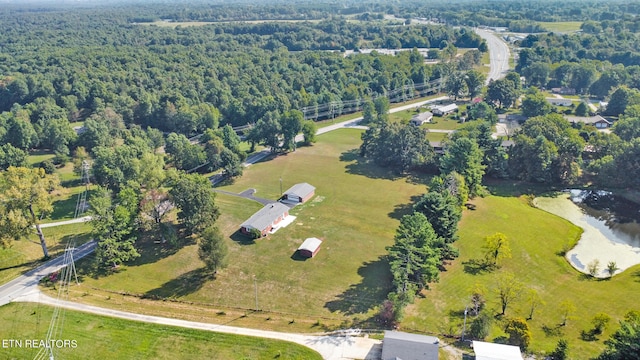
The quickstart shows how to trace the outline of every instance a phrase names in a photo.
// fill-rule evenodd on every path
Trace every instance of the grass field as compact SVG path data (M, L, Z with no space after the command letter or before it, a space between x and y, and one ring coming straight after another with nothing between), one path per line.
M580 30L582 23L578 21L576 22L537 22L548 31L559 32L574 32Z
M303 346L282 341L218 333L138 322L106 317L66 310L64 314L64 324L62 328L62 339L75 340L77 347L64 348L55 353L56 358L73 359L187 359L191 360L204 359L321 359L318 353ZM21 359L34 358L40 349L26 348L25 339L46 339L46 334L52 314L53 308L41 305L28 303L11 303L0 308L0 320L3 324L0 328L0 338L4 340L23 340L23 347L0 347L0 359Z
M163 297L206 304L215 307L248 312L255 307L254 285L258 291L259 309L270 312L271 317L286 318L287 323L261 320L261 327L292 329L300 323L300 330L321 331L315 320L321 320L329 325L348 321L369 319L386 296L389 284L388 265L381 259L386 253L385 247L391 244L399 217L407 212L413 199L425 191L425 186L415 179L399 178L385 170L362 162L356 155L362 129L343 129L319 136L319 143L263 163L252 165L235 184L223 188L228 191L239 192L254 187L259 197L277 199L280 195L280 177L284 190L297 182L308 182L317 187L315 198L307 204L294 208L291 213L297 217L294 223L265 239L251 241L237 233L238 225L261 207L257 202L221 194L216 197L222 214L218 224L227 238L230 251L229 267L218 274L215 280L203 278L195 244L190 243L176 250L153 244L143 244L142 257L116 274L96 279L85 277L83 285L74 290L81 301L92 301L97 304L114 303L104 291L144 294L148 297ZM325 240L317 257L303 262L294 256L295 250L304 239L313 236ZM134 300L130 301L117 296L118 304L129 302L126 306L135 307ZM99 288L97 296L81 296L84 292L95 293ZM157 312L167 311L156 307Z
M625 313L631 309L639 310L636 294L640 291L640 265L632 268L610 280L591 280L574 270L559 253L579 236L581 230L565 220L528 205L526 198L496 195L474 200L477 207L475 211L465 211L460 227L460 239L456 244L460 250L460 258L452 263L441 275L439 283L433 285L431 290L425 292L425 298L408 308L408 315L401 325L405 328L444 334L461 335L465 306L470 303L471 290L478 284L486 288L487 310L492 314L499 314L500 305L495 288L496 277L507 271L514 273L527 289L536 289L546 304L535 311L533 319L528 321L532 334L531 350L537 353L550 352L560 338L565 338L569 343L571 359L584 359L597 355L603 348L603 340L607 339ZM475 266L473 260L482 260L482 238L496 232L503 232L510 240L513 258L504 260L501 268L492 272L486 272ZM579 332L591 329L591 320L597 312L605 312L613 318L610 328L595 341L582 341ZM525 291L522 296L507 307L506 316L528 318L529 304L526 299ZM565 300L574 303L577 309L566 326L559 326L562 320L559 304ZM502 336L503 319L496 317L492 332L488 339L493 340ZM474 317L470 316L467 322L467 330Z

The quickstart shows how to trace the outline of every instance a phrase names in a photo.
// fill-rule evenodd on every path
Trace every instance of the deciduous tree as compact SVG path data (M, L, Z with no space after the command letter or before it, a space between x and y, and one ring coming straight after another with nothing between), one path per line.
M517 280L514 274L510 272L506 272L498 276L495 286L496 291L500 300L501 306L501 314L504 315L508 305L510 304L520 296L523 286L523 284Z
M182 173L178 178L169 193L179 211L178 216L179 221L183 224L188 233L199 233L208 227L214 224L219 215L219 210L215 203L215 195L207 178L196 174L186 174Z
M6 171L0 172L0 242L4 247L12 240L17 240L25 237L32 233L34 229L39 238L44 257L48 259L49 255L45 237L40 226L38 215L52 211L52 192L59 187L59 181L56 175L47 175L43 169L39 168L9 167Z

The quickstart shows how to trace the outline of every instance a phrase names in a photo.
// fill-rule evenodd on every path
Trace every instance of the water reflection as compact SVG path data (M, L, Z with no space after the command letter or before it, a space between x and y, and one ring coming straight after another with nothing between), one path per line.
M586 216L585 220L602 231L606 232L610 232L610 235L604 234L612 241L630 245L634 247L640 247L640 205L606 191L582 190L570 190L570 197L580 208Z

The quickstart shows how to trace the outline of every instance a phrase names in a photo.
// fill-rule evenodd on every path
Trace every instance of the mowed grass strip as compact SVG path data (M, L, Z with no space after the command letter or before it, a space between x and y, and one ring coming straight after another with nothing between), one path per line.
M388 264L383 258L387 252L385 247L391 245L400 217L408 212L413 199L426 191L425 185L395 175L374 165L363 163L357 154L362 129L342 129L319 136L319 142L311 147L301 147L295 152L250 166L235 184L220 188L236 193L252 188L257 190L255 196L275 200L280 197L280 178L283 191L298 182L308 182L316 187L316 196L306 204L294 208L290 213L298 218L289 226L266 238L253 241L237 233L240 224L262 207L258 202L219 193L216 199L222 213L217 225L225 235L229 250L229 266L211 279L202 276L202 264L197 256L197 246L193 241L177 249L161 244L142 244L142 257L113 275L94 279L86 276L78 291L92 292L96 289L151 295L220 306L252 309L256 308L255 289L257 284L259 310L285 314L293 320L314 318L368 319L375 313L375 309L386 297L390 284ZM315 258L303 261L294 256L297 247L309 236L324 239L320 252Z
M89 314L75 311L64 310L61 320L61 339L75 340L77 347L56 349L56 357L72 360L77 359L186 359L190 360L205 359L322 359L318 353L301 345L282 341L204 331L132 321ZM27 348L25 340L44 340L52 317L53 307L27 303L11 303L0 308L0 318L3 325L0 329L0 338L4 340L7 347L0 348L0 359L20 359L33 358L40 349ZM23 340L23 347L9 346L7 340Z
M530 306L526 296L529 289L536 289L545 303L536 310L532 320L528 321L532 334L531 350L538 353L551 352L560 338L565 338L569 343L571 358L582 359L593 357L603 350L603 342L617 327L617 323L628 310L638 310L637 295L640 290L640 266L629 269L609 280L593 280L574 270L560 253L567 244L572 244L581 233L581 229L556 216L529 206L525 197L510 197L490 196L473 200L477 207L475 211L465 210L460 226L460 239L456 244L460 250L460 257L447 267L447 271L441 273L440 282L431 286L431 290L425 292L426 298L419 300L407 310L407 316L401 325L405 328L461 336L465 306L469 304L473 288L478 285L487 289L487 311L492 315L500 314L500 304L495 285L497 277L506 272L513 272L524 287L521 297L507 307L506 316L528 318ZM498 232L504 233L510 241L512 258L503 260L499 269L491 272L475 272L470 260L482 260L484 253L482 248L483 238ZM579 332L592 329L591 320L599 312L607 313L613 319L608 330L595 341L582 341ZM558 326L563 321L560 305L563 301L570 301L577 307L566 326ZM505 335L502 330L504 323L498 316L488 340L492 340ZM470 315L467 320L467 332L474 316Z

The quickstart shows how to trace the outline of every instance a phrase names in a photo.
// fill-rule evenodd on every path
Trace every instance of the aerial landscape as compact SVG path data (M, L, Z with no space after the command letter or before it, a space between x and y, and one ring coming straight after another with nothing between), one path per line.
M445 359L640 359L640 90L640 1L404 1L116 0L110 1L0 0L0 359Z

